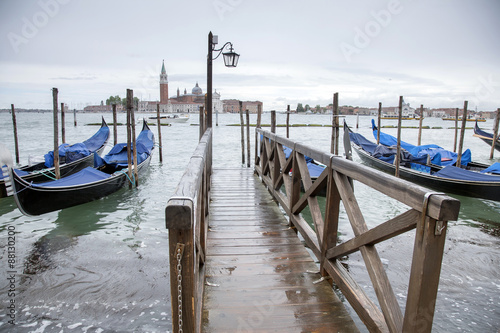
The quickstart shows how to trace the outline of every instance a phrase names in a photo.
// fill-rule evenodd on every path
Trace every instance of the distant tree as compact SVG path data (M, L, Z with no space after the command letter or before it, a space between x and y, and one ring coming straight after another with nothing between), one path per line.
M303 103L298 103L296 111L298 112L296 113L303 112L304 112L304 108L302 104Z
M318 103L318 106L317 104L315 108L316 112L320 112L321 111L321 107Z
M133 105L136 110L138 109L139 102L139 98L138 97L134 97L133 100ZM127 103L127 102L126 98L122 98L124 99L121 99L121 102L124 107L126 107Z
M311 109L309 105L307 103L305 106L305 110L306 112L310 110Z
M115 96L110 96L106 101L106 105L109 105L116 104L120 105L122 102L121 98L117 95Z

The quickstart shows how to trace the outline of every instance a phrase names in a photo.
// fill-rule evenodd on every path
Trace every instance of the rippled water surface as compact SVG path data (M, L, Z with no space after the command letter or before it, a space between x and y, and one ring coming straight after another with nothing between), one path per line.
M138 189L124 188L115 194L91 203L35 217L22 216L12 198L0 198L0 332L165 332L171 330L167 232L165 228L164 210L169 197L173 192L197 143L198 133L198 115L193 115L187 124L177 124L162 128L163 163L159 162L157 148L148 173L141 179ZM433 332L498 332L500 325L500 203L456 196L462 203L459 221L449 223ZM377 246L400 304L404 306L414 234L410 232ZM17 113L21 163L26 163L29 156L47 152L53 145L51 113L39 114ZM240 128L225 125L239 122L239 115L219 115L219 126L214 128L214 167L241 167ZM406 207L357 183L355 190L367 223L371 227L404 211ZM74 127L71 113L66 119L66 141L70 143L81 142L94 133L99 127L85 125L100 122L100 114L77 114L78 126ZM290 137L326 151L330 149L331 127L292 127ZM443 128L425 129L422 143L437 143L446 148L453 146L454 123L430 118L424 120L424 125ZM369 294L373 293L361 256L353 253L347 261L350 271ZM473 136L470 128L466 133L465 146L472 149L474 160L490 163L488 146ZM0 140L14 153L11 115L0 113ZM291 124L331 124L331 116L291 115ZM9 268L7 246L9 230L15 230L15 267ZM345 214L341 213L340 231L344 240L353 235ZM361 117L358 131L371 139L370 117ZM416 144L417 129L403 129L403 139ZM8 323L10 300L16 301L15 327ZM11 272L15 271L15 296L9 296ZM124 126L118 128L119 142L127 139ZM493 120L489 120L480 127L491 132ZM349 124L355 128L356 117L347 117ZM418 121L405 121L403 125L418 126ZM270 123L269 114L264 114L262 123ZM285 115L278 115L278 123L285 123ZM105 114L105 121L112 122L112 114ZM384 129L386 133L395 134L397 129ZM278 134L285 135L285 129L278 127ZM118 122L124 122L124 115L120 115ZM251 122L255 124L255 115L251 115ZM152 129L158 139L156 125ZM253 146L253 128L251 134Z

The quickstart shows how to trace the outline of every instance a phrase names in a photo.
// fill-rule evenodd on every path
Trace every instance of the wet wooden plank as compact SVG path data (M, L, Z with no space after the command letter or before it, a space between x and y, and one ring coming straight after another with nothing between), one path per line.
M207 242L206 273L206 280L211 284L205 287L202 330L206 332L358 332L348 313L328 282L313 283L320 278L319 268L293 230L288 227L288 222L259 179L254 176L252 169L214 169L212 178L209 229Z

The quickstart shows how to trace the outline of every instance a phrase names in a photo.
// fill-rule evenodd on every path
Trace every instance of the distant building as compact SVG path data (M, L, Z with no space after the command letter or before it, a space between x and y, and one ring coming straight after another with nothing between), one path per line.
M241 101L234 99L229 99L227 100L223 100L222 102L223 108L223 112L228 113L239 113L240 108L239 103ZM242 104L242 110L245 111L248 109L250 114L251 113L257 113L259 105L260 105L262 111L263 102L259 101L243 101Z
M113 112L112 105L105 105L102 101L100 105L91 105L84 107L83 111L86 112ZM117 112L119 112L123 111L123 109L122 105L118 104L117 107Z

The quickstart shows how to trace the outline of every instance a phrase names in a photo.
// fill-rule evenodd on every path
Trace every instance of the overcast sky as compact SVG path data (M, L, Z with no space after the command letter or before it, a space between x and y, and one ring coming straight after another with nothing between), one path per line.
M125 96L127 87L134 90L134 96L147 100L159 100L159 72L164 58L169 82L169 95L175 95L177 88L190 92L196 83L206 92L206 71L207 37L210 30L219 37L219 46L230 40L241 57L237 68L225 68L221 57L214 62L213 87L226 99L259 100L264 101L264 110L285 110L288 103L294 109L298 103L323 106L332 103L333 93L339 92L339 104L377 107L380 101L386 106L396 106L400 95L414 107L463 107L463 100L468 100L470 109L493 111L500 106L500 0L388 0L380 1L312 0L308 1L214 0L173 1L168 0L0 0L0 108L10 108L11 103L20 108L52 108L51 87L59 88L59 101L67 103L71 109L99 103L112 95Z

